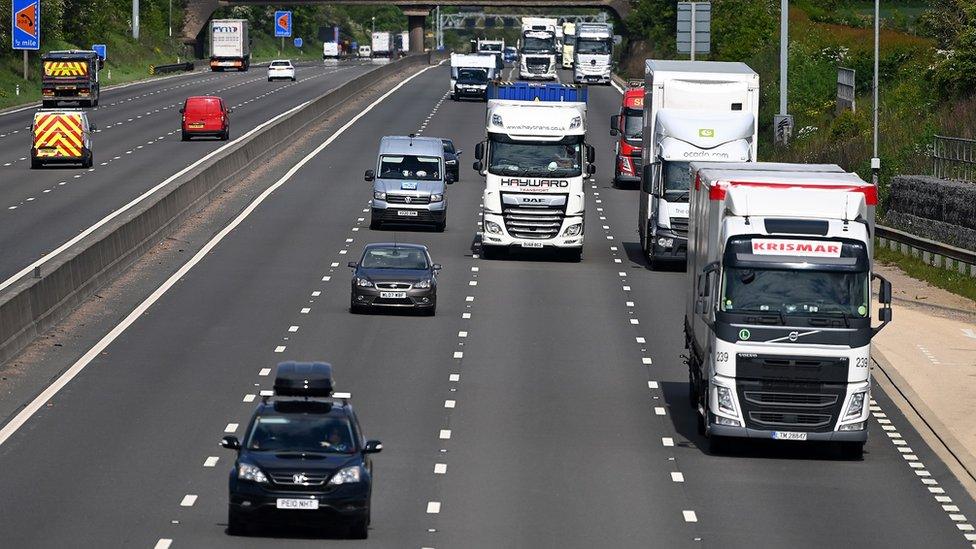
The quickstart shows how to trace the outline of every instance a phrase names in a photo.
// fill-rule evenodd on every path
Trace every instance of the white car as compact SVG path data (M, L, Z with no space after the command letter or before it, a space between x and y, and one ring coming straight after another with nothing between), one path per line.
M292 64L290 60L273 60L268 67L268 81L270 82L277 79L289 79L294 82L296 79L296 73L294 65Z
M358 56L361 57L366 58L371 57L372 52L370 46L360 46L358 50Z

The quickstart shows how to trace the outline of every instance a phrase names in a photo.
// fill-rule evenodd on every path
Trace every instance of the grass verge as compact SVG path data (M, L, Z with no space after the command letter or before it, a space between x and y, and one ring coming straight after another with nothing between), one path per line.
M968 275L926 264L921 259L875 245L875 259L883 264L898 267L909 276L968 299L976 301L976 278Z

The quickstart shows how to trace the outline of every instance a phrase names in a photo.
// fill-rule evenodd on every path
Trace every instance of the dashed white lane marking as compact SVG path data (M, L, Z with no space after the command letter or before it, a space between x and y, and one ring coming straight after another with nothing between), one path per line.
M695 511L691 510L683 510L682 513L685 522L697 522L698 520Z
M162 538L157 541L153 549L169 549L171 546L173 540L166 538Z
M655 414L661 416L666 415L666 409L663 407L654 407Z
M300 311L301 314L309 314L311 310L310 308L302 308Z
M215 467L219 460L219 456L208 456L202 466L210 468Z
M256 395L254 394L245 394L242 400L243 402L248 403L252 402L256 399Z
M259 372L258 376L267 376L270 374L271 370L270 368L261 368Z
M674 445L674 441L672 437L662 437L662 445L666 447L673 447Z
M238 429L239 425L238 423L228 423L224 431L226 433L234 433Z
M459 351L457 351L453 353L453 358L456 359L462 359L463 357L463 352Z
M462 313L462 318L465 319L470 319L471 317L471 313L469 313L465 312L467 313Z
M466 331L459 331L458 333L458 337L461 338L467 338L468 334L468 332Z
M457 382L460 381L460 374L450 374L449 379L449 381L453 382Z
M642 357L642 364L647 365L652 365L652 359L648 357Z
M659 385L657 381L649 381L647 382L649 390L650 389L658 389Z
M441 507L441 503L436 501L431 501L427 503L426 513L431 514L439 514Z
M293 325L288 328L288 332L293 333L297 332L299 330L299 326Z
M634 325L638 325L639 324L639 320L635 318L631 318L630 320L630 324Z
M684 478L683 473L679 472L671 472L671 477L673 482L680 483L684 482Z
M186 494L180 503L180 506L185 507L192 507L196 501L198 496L193 494Z
M447 464L441 463L436 463L434 467L434 473L437 474L446 474L447 470Z
M451 430L443 429L439 431L439 439L444 440L449 440L451 437Z
M313 291L311 295L314 297L316 297L320 296L322 292L320 291Z
M445 408L452 409L456 407L456 401L454 400L445 400L444 405Z
M282 353L286 350L286 346L277 346L274 351L276 353Z

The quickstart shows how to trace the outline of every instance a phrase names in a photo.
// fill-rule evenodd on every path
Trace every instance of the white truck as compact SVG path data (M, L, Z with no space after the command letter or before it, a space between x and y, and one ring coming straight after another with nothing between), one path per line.
M392 34L389 32L382 31L372 32L371 43L371 47L372 57L392 57L394 47Z
M533 79L556 80L556 56L557 52L556 39L556 28L558 21L552 18L524 17L522 21L522 30L519 48L519 78L524 79Z
M647 60L645 66L644 128L642 135L642 172L638 212L639 241L652 269L665 262L681 264L685 263L688 229L688 194L690 182L689 161L747 162L756 160L758 137L759 80L756 72L743 63L657 60Z
M563 38L562 45L562 60L561 64L563 69L572 69L574 60L574 47L576 39L576 24L572 22L564 22L562 25Z
M610 85L613 66L613 30L611 25L607 23L580 23L576 28L576 42L574 48L574 81L578 83L596 83Z
M504 40L500 40L478 39L476 43L476 49L477 53L482 54L495 56L498 60L498 61L503 63L503 53L505 48L505 44Z
M835 165L693 162L689 168L693 174L684 329L689 356L689 399L699 415L699 431L707 436L712 452L720 452L731 437L792 441L836 441L848 457L859 458L866 440L870 395L870 341L891 319L891 284L872 272L874 220L878 189ZM880 279L878 325L872 328L872 279Z
M399 49L401 52L408 53L410 50L410 46L409 31L402 31L399 36Z
M341 51L338 42L323 42L323 59L337 59L341 56Z
M512 248L557 249L568 255L571 260L580 261L583 251L585 202L584 181L595 172L593 147L585 142L586 124L586 88L569 85L531 86L525 83L490 85L486 121L486 141L476 145L474 169L486 177L482 216L482 254L489 260Z
M489 83L497 78L497 61L495 55L469 54L451 53L451 72L450 91L452 100L456 101L462 98L473 97L487 101L487 90Z
M251 60L250 41L248 30L248 21L244 19L216 19L211 21L210 32L210 67L212 71L221 71L229 69L234 69L240 71L247 71Z

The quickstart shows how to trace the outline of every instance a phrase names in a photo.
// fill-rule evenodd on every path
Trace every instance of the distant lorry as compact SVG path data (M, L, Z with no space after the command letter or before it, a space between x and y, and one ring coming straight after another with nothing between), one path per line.
M339 43L335 42L323 42L323 59L338 59L341 54L341 49Z
M632 81L624 92L619 111L610 116L610 135L616 137L615 148L615 165L613 182L615 186L632 185L640 185L642 166L643 123L644 109L644 81Z
M562 24L562 31L563 32L561 66L565 69L572 69L574 60L574 50L576 38L576 24L572 22L566 22Z
M487 90L489 83L497 78L496 58L492 55L468 54L451 53L451 75L450 88L451 98L456 101L462 98L471 97L487 100Z
M410 46L409 31L403 31L398 35L399 39L398 50L404 53L408 53L410 50Z
M497 57L499 61L504 62L503 55L505 44L504 40L498 40L478 39L476 47L477 53L484 54L489 54Z
M393 35L389 32L373 32L371 42L372 57L391 57L393 54Z
M872 271L874 223L877 187L834 165L693 162L690 167L695 183L692 187L687 279L687 298L684 324L690 374L689 397L699 416L699 431L706 435L712 452L720 452L732 438L837 442L849 458L860 458L866 439L870 397L870 340L891 320L891 285ZM879 279L879 326L872 327L872 279Z
M576 41L574 47L574 81L578 83L594 83L610 85L613 65L613 33L612 26L607 23L580 23L576 28Z
M524 17L522 21L522 29L520 43L519 78L524 79L556 80L556 31L557 20L552 18Z
M210 32L210 49L211 53L210 66L212 71L221 71L229 69L235 69L239 71L248 71L251 59L251 44L248 31L248 21L244 19L222 19L211 21Z
M77 101L82 106L94 107L98 105L100 94L99 71L103 62L96 52L87 50L49 51L41 56L42 64L41 91L43 107L56 107L61 101Z
M587 88L570 85L530 85L526 83L490 84L486 121L486 141L476 144L474 169L486 178L483 198L482 227L482 254L489 260L512 248L559 250L567 254L571 260L580 261L583 251L585 202L584 181L595 172L593 147L585 142Z
M638 230L642 248L652 269L665 262L684 263L686 258L690 178L688 162L744 162L756 160L758 136L759 76L744 63L730 62L647 60L645 66L642 145L642 181L640 186Z

